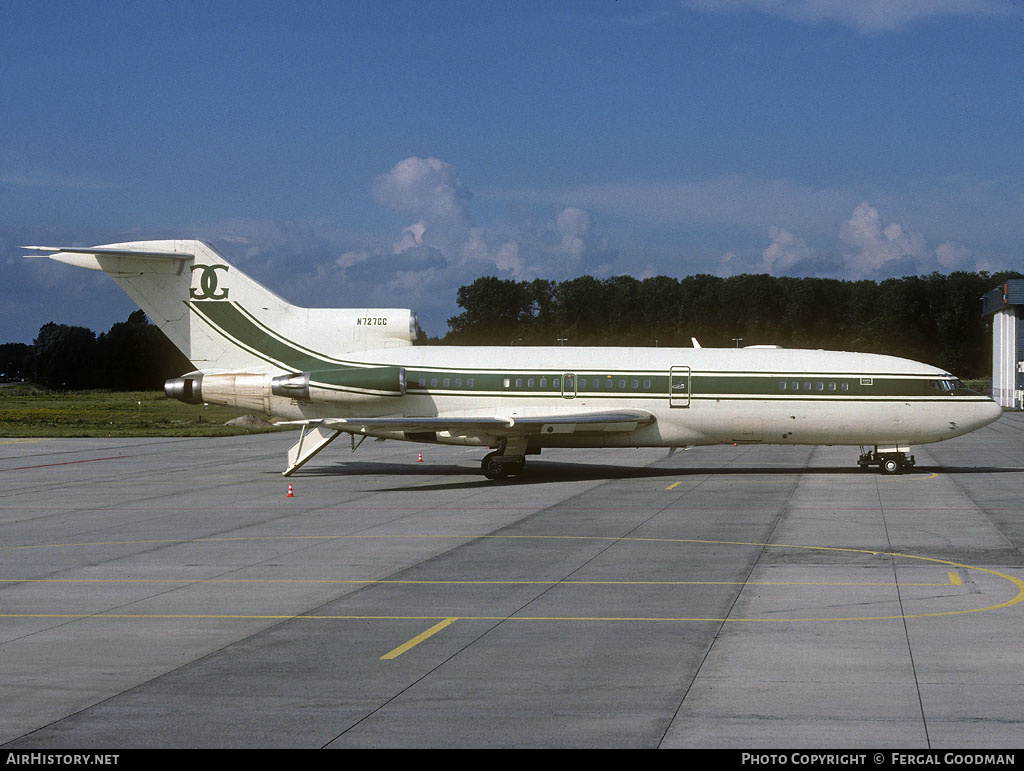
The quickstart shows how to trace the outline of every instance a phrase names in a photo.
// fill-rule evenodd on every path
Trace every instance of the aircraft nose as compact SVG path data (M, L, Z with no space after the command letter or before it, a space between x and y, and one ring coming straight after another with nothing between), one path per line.
M993 422L1002 416L1003 410L1001 406L993 400L991 400L986 406L986 424Z
M1002 407L993 400L989 399L988 401L979 404L974 417L975 428L979 428L988 425L1001 417L1003 412Z

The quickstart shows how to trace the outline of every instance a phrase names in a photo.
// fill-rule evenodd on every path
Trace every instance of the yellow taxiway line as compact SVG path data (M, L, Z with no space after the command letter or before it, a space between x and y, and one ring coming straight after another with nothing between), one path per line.
M415 637L384 655L379 658L382 660L390 660L396 658L456 621L456 617L449 617L431 627Z

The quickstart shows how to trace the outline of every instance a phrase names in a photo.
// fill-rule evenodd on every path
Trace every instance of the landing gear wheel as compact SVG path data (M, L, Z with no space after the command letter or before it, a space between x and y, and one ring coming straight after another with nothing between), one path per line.
M902 464L895 458L884 458L881 463L880 468L883 474L890 475L897 474L902 471Z
M494 480L506 478L511 470L509 467L514 464L507 464L500 460L499 452L495 451L488 454L481 460L481 468L486 478Z
M525 460L519 461L509 460L502 456L500 451L495 451L486 455L481 462L481 467L484 474L488 479L504 479L511 475L517 475L523 473L525 466Z

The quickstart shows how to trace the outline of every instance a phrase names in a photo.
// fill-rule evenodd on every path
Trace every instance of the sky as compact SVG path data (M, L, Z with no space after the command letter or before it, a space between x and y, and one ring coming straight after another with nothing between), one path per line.
M488 274L512 279L758 273L874 280L921 273L1024 268L1024 4L1006 0L597 0L244 2L4 0L0 16L0 342L31 342L42 324L53 321L104 331L136 308L105 275L23 256L22 244L83 246L131 240L195 237L209 242L245 271L296 305L415 308L427 334L444 335L460 287Z

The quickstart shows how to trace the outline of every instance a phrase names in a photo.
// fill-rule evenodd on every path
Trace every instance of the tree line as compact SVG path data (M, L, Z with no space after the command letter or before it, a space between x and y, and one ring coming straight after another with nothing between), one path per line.
M1019 272L984 273L959 272L887 279L881 282L743 275L725 278L708 275L638 279L627 275L601 279L583 276L560 282L540 279L525 282L486 276L458 289L457 302L463 312L449 319L446 336L422 341L428 344L477 345L533 345L690 347L693 336L705 347L774 344L790 348L830 349L889 354L933 364L967 379L991 375L991 320L982 318L980 296L1008 279L1022 277ZM27 380L56 389L150 390L162 388L164 381L191 370L192 366L140 309L99 335L84 327L50 323L43 325L32 345L9 343L0 346L0 380Z
M689 347L694 336L703 347L774 344L790 348L830 349L888 354L933 364L967 379L991 375L991 319L981 318L981 295L1008 279L1022 277L1018 272L957 272L887 279L882 281L776 277L766 275L658 277L639 279L624 275L603 279L586 276L558 282L546 280L518 281L485 276L458 290L457 301L463 312L448 321L449 331L438 343L490 345L597 345Z
M124 322L115 323L107 332L98 335L88 328L50 322L42 326L32 345L9 343L0 346L0 376L5 381L28 380L53 389L72 390L99 388L117 390L147 390L162 389L164 381L194 368L159 329L148 321L144 312L138 309Z

